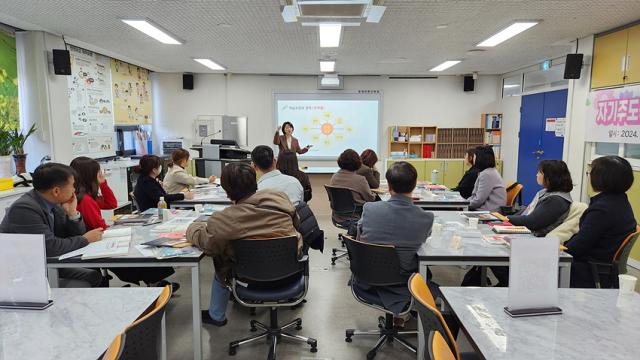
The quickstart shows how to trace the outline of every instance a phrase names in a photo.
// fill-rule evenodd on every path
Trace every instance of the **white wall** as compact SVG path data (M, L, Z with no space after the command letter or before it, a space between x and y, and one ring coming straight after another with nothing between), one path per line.
M160 139L180 137L193 140L193 121L199 115L227 114L232 115L246 115L249 119L249 145L270 144L275 128L272 105L274 92L285 90L292 91L315 91L317 84L316 76L294 76L290 77L259 75L234 75L227 77L215 74L195 74L194 90L182 90L182 75L174 73L154 73L152 77L154 109L154 143L159 144ZM440 127L479 127L481 113L499 111L496 107L498 76L480 77L476 83L476 92L466 94L462 89L462 77L444 76L437 79L403 80L391 80L385 77L345 77L345 91L382 90L382 109L383 137L380 150L381 158L387 156L387 127L393 125L434 125Z
M584 105L589 97L590 87L591 67L593 51L594 35L578 40L578 53L584 53L584 64L582 70L580 79L569 81L569 89L568 93L564 150L564 155L563 159L567 164L572 175L573 180L576 185L572 193L573 199L579 199L586 200L588 196L586 190L586 180L585 167L587 154L586 153L586 120L588 107Z
M69 107L67 77L54 74L51 57L51 50L55 48L65 48L62 38L45 32L35 31L33 32L18 32L16 36L17 43L20 101L20 119L22 128L27 128L34 122L39 129L38 136L31 136L25 145L25 151L29 154L27 162L27 171L33 171L43 156L49 155L55 161L68 164L72 159L72 151L70 139L71 131L71 126L69 118Z

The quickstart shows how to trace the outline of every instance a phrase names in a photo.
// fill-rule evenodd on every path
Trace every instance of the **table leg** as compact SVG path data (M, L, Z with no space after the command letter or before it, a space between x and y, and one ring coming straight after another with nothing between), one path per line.
M58 269L49 267L47 268L48 276L49 286L53 288L58 288L59 286L59 276Z
M560 282L559 286L562 288L570 288L570 281L571 265L570 263L566 265L568 266L560 266L559 269L559 282Z
M160 351L161 357L162 360L166 360L167 359L167 355L166 334L166 313L165 313L162 318L161 325L161 347Z
M481 287L486 287L487 285L487 268L486 266L482 266L480 267L481 273Z
M197 265L191 268L192 291L193 331L193 340L194 360L202 360L202 330L201 321L200 298L199 264L195 264Z

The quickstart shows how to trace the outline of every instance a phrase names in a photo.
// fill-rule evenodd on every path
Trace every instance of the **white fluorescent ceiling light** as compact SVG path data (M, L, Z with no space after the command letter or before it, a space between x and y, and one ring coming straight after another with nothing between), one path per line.
M493 47L517 35L538 24L538 22L530 21L528 22L517 22L511 25L505 29L499 32L487 39L483 41L476 46L481 47Z
M334 72L335 70L335 61L320 61L320 71L323 72Z
M165 30L145 19L120 19L125 23L140 31L162 43L167 44L179 45L183 43L183 41L178 40L175 36L171 35Z
M340 43L342 24L320 24L319 27L320 47L339 47Z
M461 62L461 60L448 60L437 66L429 70L430 71L442 71L447 69Z
M194 60L199 63L207 67L212 70L227 70L224 67L216 63L210 59L204 58L195 58Z

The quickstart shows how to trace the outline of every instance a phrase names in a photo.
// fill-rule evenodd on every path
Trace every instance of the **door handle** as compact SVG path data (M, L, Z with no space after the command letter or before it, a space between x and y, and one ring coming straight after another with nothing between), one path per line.
M544 154L544 151L542 150L538 150L531 153L535 155L540 155Z

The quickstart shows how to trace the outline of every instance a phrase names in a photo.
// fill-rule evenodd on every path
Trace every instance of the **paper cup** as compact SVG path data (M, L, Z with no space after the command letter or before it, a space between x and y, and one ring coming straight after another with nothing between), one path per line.
M634 293L637 280L637 278L633 276L625 274L620 274L619 276L618 274L619 282L619 290L620 294L630 294Z
M478 218L469 218L468 220L469 224L469 228L472 229L476 229L478 228L479 220Z
M195 204L194 207L194 211L198 213L201 213L203 210L203 204Z

